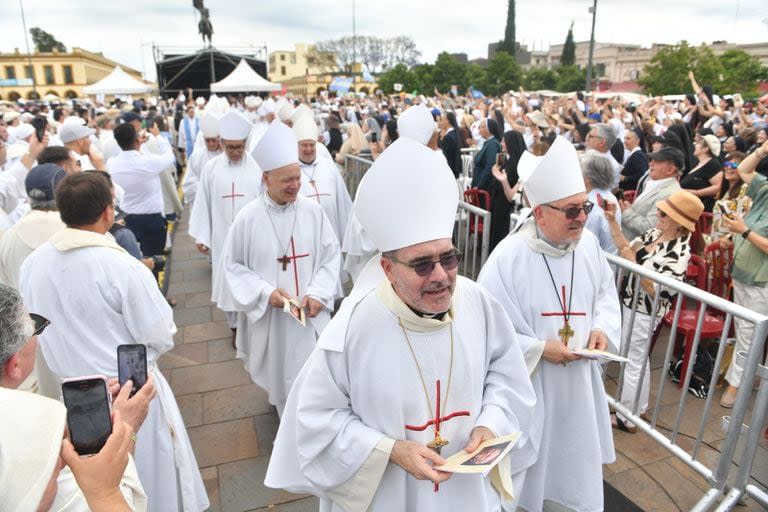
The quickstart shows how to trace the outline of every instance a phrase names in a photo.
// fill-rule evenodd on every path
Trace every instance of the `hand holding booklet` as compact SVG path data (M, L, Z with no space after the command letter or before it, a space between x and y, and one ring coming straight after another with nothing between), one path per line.
M307 327L306 326L306 321L305 312L300 303L297 299L293 298L288 299L283 296L283 311L287 313L303 326Z
M487 440L480 444L478 448L470 454L462 450L453 455L446 460L445 464L435 467L436 470L453 473L478 473L487 476L490 471L505 457L514 446L521 435L520 431L509 435Z
M575 350L572 352L586 359L598 360L601 362L610 362L614 361L619 363L628 361L628 359L619 355L608 352L595 349L588 349L583 349Z

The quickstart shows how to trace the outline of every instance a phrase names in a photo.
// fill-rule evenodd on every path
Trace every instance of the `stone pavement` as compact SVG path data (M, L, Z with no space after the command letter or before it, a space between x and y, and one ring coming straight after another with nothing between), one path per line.
M240 361L235 359L231 333L222 314L210 302L210 265L207 258L198 253L187 233L188 210L177 227L170 267L168 296L176 300L175 318L178 329L175 349L162 357L158 363L177 397L210 498L212 511L237 512L264 510L279 512L315 512L318 506L316 499L265 488L263 481L278 421L274 408L268 404L266 393L251 382ZM604 468L604 477L613 486L643 509L650 511L688 511L708 488L706 481L644 435L615 431L617 462ZM715 402L706 431L702 460L713 461L724 437L719 427L719 417L728 413ZM697 427L693 420L700 414L705 402L690 395L683 425L683 447L693 446L688 436L695 436ZM660 424L667 427L673 423L679 397L677 387L667 383ZM753 474L761 484L768 482L768 459L765 441L757 457ZM657 347L652 362L654 385L658 382L664 350ZM762 510L754 501L748 500L744 511ZM667 337L662 337L659 344L664 346ZM612 389L613 383L609 378L608 388Z

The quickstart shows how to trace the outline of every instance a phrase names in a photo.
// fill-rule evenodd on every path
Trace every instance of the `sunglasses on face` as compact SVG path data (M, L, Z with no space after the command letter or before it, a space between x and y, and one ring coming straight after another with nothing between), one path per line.
M564 208L557 207L553 205L544 203L544 205L550 208L564 213L566 219L572 220L577 219L582 209L587 216L592 210L595 205L590 201L586 201L580 206L576 206L572 207Z
M30 318L34 321L34 329L33 336L40 335L51 322L44 317L38 314L33 313L29 313Z
M728 168L735 169L737 169L739 165L739 163L734 161L726 161L723 165Z
M454 250L453 252L443 255L437 260L420 260L413 262L406 262L392 258L396 262L412 268L419 277L427 277L431 275L434 270L436 264L439 262L444 271L450 271L458 267L463 255L459 250Z

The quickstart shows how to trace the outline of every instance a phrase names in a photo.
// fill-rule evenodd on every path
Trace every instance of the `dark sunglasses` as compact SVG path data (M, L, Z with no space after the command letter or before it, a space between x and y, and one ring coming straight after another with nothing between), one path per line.
M723 165L728 168L735 169L737 169L739 165L739 163L734 161L726 161Z
M566 208L562 208L551 205L546 203L543 205L550 208L564 213L566 218L570 220L573 220L577 218L582 210L587 215L593 210L594 204L589 201L585 201L582 206L577 206Z
M406 262L392 258L395 261L413 269L418 276L423 277L427 277L431 275L434 270L436 264L439 262L444 271L450 271L457 268L464 254L455 249L452 253L443 255L437 260L420 260L413 263Z
M30 318L34 321L34 329L33 336L40 335L51 322L44 317L38 314L33 313L29 313Z

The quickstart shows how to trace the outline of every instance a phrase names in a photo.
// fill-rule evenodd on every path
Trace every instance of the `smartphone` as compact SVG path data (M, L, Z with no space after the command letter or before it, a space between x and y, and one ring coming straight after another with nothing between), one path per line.
M67 423L71 440L77 453L81 455L96 454L101 450L112 432L111 409L111 400L108 390L106 378L102 376L90 376L64 380L62 384L62 393L67 412Z
M598 193L596 196L598 206L602 209L605 210L607 205L607 201Z
M734 218L733 214L726 209L722 204L717 205L720 211L725 217L729 219L733 219Z
M35 131L38 141L42 141L47 127L48 121L46 117L38 115L33 118L30 123L35 129Z
M377 143L378 141L378 135L376 132L372 132L371 135L371 142L373 143Z
M118 377L121 388L130 379L133 383L133 387L130 396L132 396L147 383L147 369L146 346L142 344L124 344L117 347Z
M506 160L506 154L503 152L501 152L496 155L496 165L500 167L504 167Z

